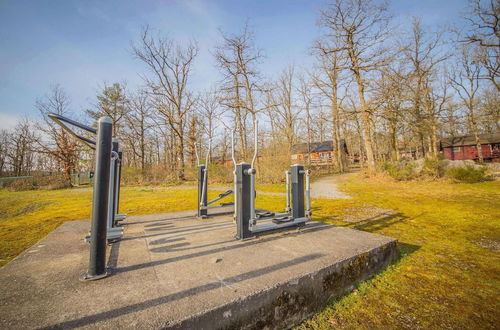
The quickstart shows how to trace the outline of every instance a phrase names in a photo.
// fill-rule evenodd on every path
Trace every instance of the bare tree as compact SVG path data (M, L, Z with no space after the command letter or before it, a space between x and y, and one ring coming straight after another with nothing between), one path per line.
M311 164L311 145L313 137L312 120L312 108L313 100L312 87L312 83L303 75L299 75L299 85L297 89L300 98L302 109L304 110L305 114L306 133L307 149L308 154L307 159L307 165L310 166Z
M96 120L103 116L107 116L112 120L113 126L113 136L119 136L122 124L122 120L128 111L128 106L124 88L121 84L115 83L109 87L105 84L101 93L97 97L98 102L97 102L95 110L88 110L86 111L88 115Z
M0 177L3 177L5 173L7 170L7 161L9 149L9 133L6 129L2 129L1 131L0 129Z
M272 100L269 106L270 107L269 111L272 111L277 118L274 123L277 129L285 136L289 153L291 153L291 149L296 140L296 124L300 111L295 104L294 91L295 93L294 82L294 66L288 66L281 74L279 77L275 87L272 91L269 91Z
M46 97L36 100L36 106L41 116L41 121L35 126L42 134L37 140L41 152L49 155L57 159L65 176L68 185L71 186L71 175L77 164L79 152L76 141L72 136L50 119L47 115L51 113L68 116L70 112L69 108L70 100L68 96L60 86L56 85Z
M429 135L429 150L434 157L437 156L436 142L436 124L437 120L432 107L429 107L429 94L431 87L431 81L436 69L437 65L449 57L445 54L440 54L439 46L442 44L442 33L438 32L431 34L424 31L422 27L420 18L412 18L412 29L410 42L402 47L404 57L411 65L411 72L407 78L400 81L407 81L407 87L412 93L412 98L413 108L411 113L414 118L414 123L422 151L425 156L425 138Z
M388 49L384 47L388 34L388 25L389 19L386 4L377 5L371 0L333 0L326 9L321 11L320 24L326 29L325 36L332 39L332 48L327 51L331 53L346 52L350 62L350 69L354 76L358 89L361 117L363 124L363 136L367 159L368 169L371 173L375 171L375 161L371 131L372 115L366 99L366 88L368 83L366 75L387 64L390 58Z
M35 149L35 142L37 138L27 118L25 118L17 123L17 124L11 131L7 133L8 145L6 149L6 158L7 158L14 176L29 175L33 169Z
M318 42L317 48L320 54L320 63L319 67L321 74L316 75L314 78L315 87L320 90L323 95L329 100L331 111L332 128L333 148L336 155L333 157L337 170L344 173L346 165L343 153L343 148L340 130L341 125L340 120L340 107L339 88L340 74L343 69L345 69L345 63L341 63L345 59L340 51L330 52L328 47Z
M479 137L479 130L478 126L479 118L477 118L478 104L478 93L480 85L481 64L476 59L470 46L465 46L461 49L458 61L459 65L450 76L450 80L453 88L457 93L463 105L467 111L467 115L469 127L475 138L479 161L482 163L483 159L482 150Z
M153 37L146 26L142 31L139 44L133 47L134 55L147 65L152 75L143 77L150 93L154 95L157 109L165 118L172 131L176 136L177 164L177 178L183 181L185 177L184 170L185 165L184 154L184 133L186 122L186 116L191 111L195 101L188 87L189 78L191 76L192 64L198 53L198 48L196 44L192 42L188 44L184 47L165 37Z
M469 43L475 44L478 49L477 55L480 61L485 68L487 73L486 78L490 80L497 90L500 91L500 14L500 1L496 0L469 0L470 7L468 11L470 13L464 18L469 22L471 29L467 31L464 40Z
M394 68L388 68L383 71L379 80L378 78L375 98L380 102L380 117L387 123L389 138L391 153L391 157L396 160L400 160L400 155L398 146L399 136L398 132L402 124L402 119L404 115L404 103L406 99L405 90L400 79L402 75L401 68L396 67Z
M221 95L214 89L204 92L200 98L198 104L198 115L202 124L208 141L213 141L215 138L215 133L219 127L219 123L221 123L221 118L224 114L224 110L221 106L220 101ZM212 150L209 150L209 160L213 159L212 158ZM216 145L212 142L212 149Z
M128 143L127 145L130 149L133 159L138 158L140 162L140 166L142 174L144 177L146 166L146 161L147 142L148 138L153 132L154 123L152 119L154 110L149 96L146 91L139 91L139 92L128 97L128 106L129 110L126 114L125 119L127 130L124 135L125 139Z
M221 103L233 111L235 126L239 135L240 151L244 158L248 155L247 134L246 122L249 114L254 123L258 111L262 110L257 107L255 94L261 90L258 84L259 75L256 66L260 58L262 57L259 51L255 49L253 42L253 35L246 23L240 34L232 35L228 35L221 32L223 42L215 49L215 57L217 64L223 75Z

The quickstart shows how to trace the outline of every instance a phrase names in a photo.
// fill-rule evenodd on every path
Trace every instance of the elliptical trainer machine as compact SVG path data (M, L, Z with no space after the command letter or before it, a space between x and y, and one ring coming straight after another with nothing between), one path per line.
M258 148L258 124L256 120L254 122L254 152L251 164L243 162L236 164L236 160L234 154L234 133L232 139L233 161L235 165L235 216L237 227L236 238L242 240L254 237L260 234L265 234L302 227L311 219L310 198L310 170L305 170L303 165L297 164L291 166L290 170L285 171L286 179L286 205L284 213L275 213L270 211L256 210L255 205L256 196L255 183L256 170L254 166L257 158Z
M109 188L107 192L109 201L107 209L107 226L106 237L109 243L110 242L119 240L123 235L123 228L118 226L118 221L123 221L127 216L123 214L118 214L118 209L120 192L121 164L122 152L120 148L118 139L112 137L112 143L109 178ZM97 136L97 129L88 126L61 115L53 113L49 113L48 116L50 118L66 131L88 146L91 150L96 150L96 141L78 134L67 125L73 126L93 134ZM90 232L84 239L85 241L90 242L91 238Z
M232 190L228 190L211 200L208 200L208 166L209 156L211 149L211 141L210 139L207 151L204 164L200 164L197 148L195 146L195 151L197 162L198 172L197 176L198 180L198 195L197 216L201 218L207 218L210 216L214 216L230 214L234 212L234 202L221 203L218 205L211 205L233 194L235 192ZM233 209L229 210L225 210L217 212L211 212L209 215L209 210L218 209L227 207L231 207L232 205Z

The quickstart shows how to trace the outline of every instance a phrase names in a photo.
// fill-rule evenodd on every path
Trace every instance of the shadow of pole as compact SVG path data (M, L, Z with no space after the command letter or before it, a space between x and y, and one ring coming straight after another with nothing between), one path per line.
M86 326L105 320L116 318L129 313L153 307L194 295L238 283L246 280L264 275L278 270L310 261L325 256L322 254L311 254L277 264L265 267L215 281L199 286L192 288L168 295L152 299L111 310L73 320L63 322L46 327L41 329L49 329L60 328L67 329Z

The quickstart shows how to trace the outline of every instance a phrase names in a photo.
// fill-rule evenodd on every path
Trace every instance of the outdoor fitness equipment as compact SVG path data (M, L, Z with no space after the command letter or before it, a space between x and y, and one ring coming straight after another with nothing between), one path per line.
M230 195L235 191L231 190L228 190L217 197L209 201L207 200L208 190L208 164L209 156L211 148L211 141L210 139L207 151L204 164L200 164L200 160L198 154L197 148L195 148L195 152L197 160L198 174L198 199L197 216L201 218L206 218L210 216L214 216L221 215L230 214L234 212L233 210L227 211L214 212L209 214L207 210L226 207L230 206L234 206L234 202L222 203L218 205L209 206L215 203Z
M258 145L257 140L258 132L257 121L254 121L254 152L251 164L243 162L236 165L234 153L234 132L232 138L233 161L235 165L235 217L237 225L237 231L236 238L241 240L250 238L260 234L270 233L305 226L306 222L310 220L311 216L310 203L310 170L304 170L304 166L299 164L292 165L290 170L285 171L286 179L286 207L284 213L276 213L268 211L256 210L255 205L256 194L255 185L255 178L256 170L254 166L258 151Z
M88 272L81 276L81 280L94 280L102 278L107 275L106 268L106 247L107 241L115 241L122 237L123 233L123 229L116 226L117 222L124 219L125 215L117 214L119 201L120 185L121 152L119 148L118 140L112 138L112 122L110 118L106 117L101 117L98 121L97 129L85 125L60 115L51 113L48 116L68 132L96 151L96 156L93 195L91 229L90 234L86 239L90 244L90 255ZM97 135L97 140L95 141L80 135L67 126L67 124L81 129L93 134Z

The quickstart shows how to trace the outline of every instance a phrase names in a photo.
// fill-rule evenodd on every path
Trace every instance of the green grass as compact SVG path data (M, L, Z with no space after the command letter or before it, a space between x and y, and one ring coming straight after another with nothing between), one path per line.
M348 329L427 328L497 328L499 323L500 263L499 253L500 233L500 185L499 181L476 184L454 184L439 182L410 182L370 181L355 176L343 185L343 189L352 195L354 199L338 201L317 200L313 204L317 217L323 221L398 238L401 259L373 279L360 285L354 292L336 301L300 327L304 328L323 329L335 327ZM350 223L342 221L354 209L374 206L395 211L375 220Z
M500 323L500 260L499 256L500 226L500 181L471 184L455 184L443 182L400 182L369 180L354 176L342 184L342 189L354 198L347 200L314 199L312 205L315 218L322 221L390 236L398 239L401 258L374 278L361 284L351 293L331 303L310 320L302 324L301 328L325 329L334 327L347 329L435 328L497 328ZM74 189L74 190L15 192L0 191L0 264L4 264L53 230L64 221L76 219L88 219L90 214L91 190ZM126 187L122 189L121 212L134 215L195 209L195 189L144 187ZM281 211L285 201L284 196L258 195L257 207ZM259 190L282 192L282 185L263 185ZM372 220L364 220L376 206L376 213L389 212ZM209 197L217 195L220 191L211 191Z
M90 219L92 196L92 189L71 189L44 191L33 191L11 192L4 190L0 190L0 266L6 263L44 237L64 222L70 220ZM149 214L196 209L196 189L181 189L173 187L124 187L121 194L120 207L120 212L128 215ZM215 197L221 191L213 190L209 192L209 198Z

